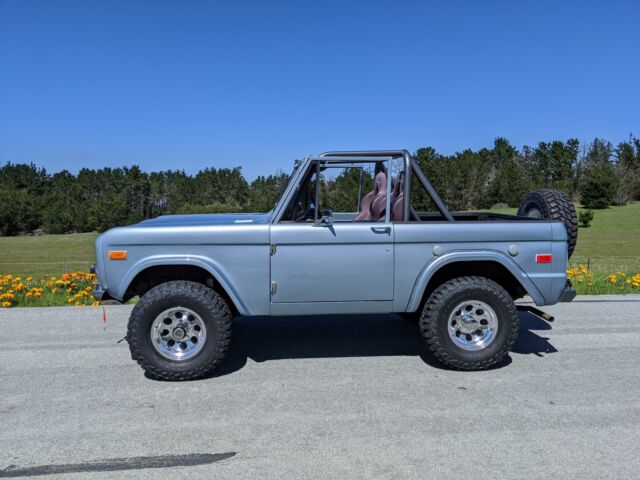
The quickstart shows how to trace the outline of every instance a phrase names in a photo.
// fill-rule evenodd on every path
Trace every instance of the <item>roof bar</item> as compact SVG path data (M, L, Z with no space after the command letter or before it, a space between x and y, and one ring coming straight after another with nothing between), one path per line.
M410 206L411 177L411 172L415 173L416 176L442 215L449 221L455 221L445 204L414 158L413 159L407 150L380 150L378 151L331 151L320 154L321 157L370 157L403 158L405 166L404 193L405 200L403 207L403 221L409 221L411 215L417 216L417 212Z

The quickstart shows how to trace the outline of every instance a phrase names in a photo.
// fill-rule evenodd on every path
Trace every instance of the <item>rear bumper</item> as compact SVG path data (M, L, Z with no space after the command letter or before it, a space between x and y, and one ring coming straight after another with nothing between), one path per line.
M558 301L561 302L569 302L573 300L575 298L576 294L576 290L570 286L568 284L563 290Z

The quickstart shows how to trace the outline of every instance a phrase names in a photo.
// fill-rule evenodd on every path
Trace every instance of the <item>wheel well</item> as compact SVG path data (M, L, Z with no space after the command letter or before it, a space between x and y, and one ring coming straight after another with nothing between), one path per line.
M514 300L523 297L527 292L516 277L505 267L498 262L492 261L461 261L447 264L435 272L431 277L428 282L423 295L420 309L432 293L437 287L450 280L457 277L468 276L479 276L491 279L503 287Z
M223 287L213 275L205 269L201 267L189 265L164 265L150 267L138 273L129 286L125 294L125 301L135 296L142 296L151 289L163 283L179 280L190 281L203 284L214 290L223 297L226 302L233 312L234 316L238 314L238 309Z

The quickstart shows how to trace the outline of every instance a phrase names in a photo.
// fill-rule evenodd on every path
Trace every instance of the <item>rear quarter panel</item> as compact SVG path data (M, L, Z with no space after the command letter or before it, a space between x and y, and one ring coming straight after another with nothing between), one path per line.
M567 260L566 232L562 223L543 221L502 221L473 222L475 221L398 223L394 226L395 239L394 306L395 311L414 311L417 307L429 278L444 264L452 261L495 260L506 266L518 278L536 304L541 305L556 303L565 284ZM537 264L534 257L539 253L554 253L554 261L550 264ZM514 246L518 251L517 255L511 255L508 250ZM433 252L437 245L439 256Z

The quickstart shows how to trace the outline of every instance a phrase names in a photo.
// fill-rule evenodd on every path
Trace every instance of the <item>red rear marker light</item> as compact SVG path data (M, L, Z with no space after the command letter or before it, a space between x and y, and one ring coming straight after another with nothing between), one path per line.
M552 263L553 259L553 255L551 254L537 254L536 257L536 263Z

